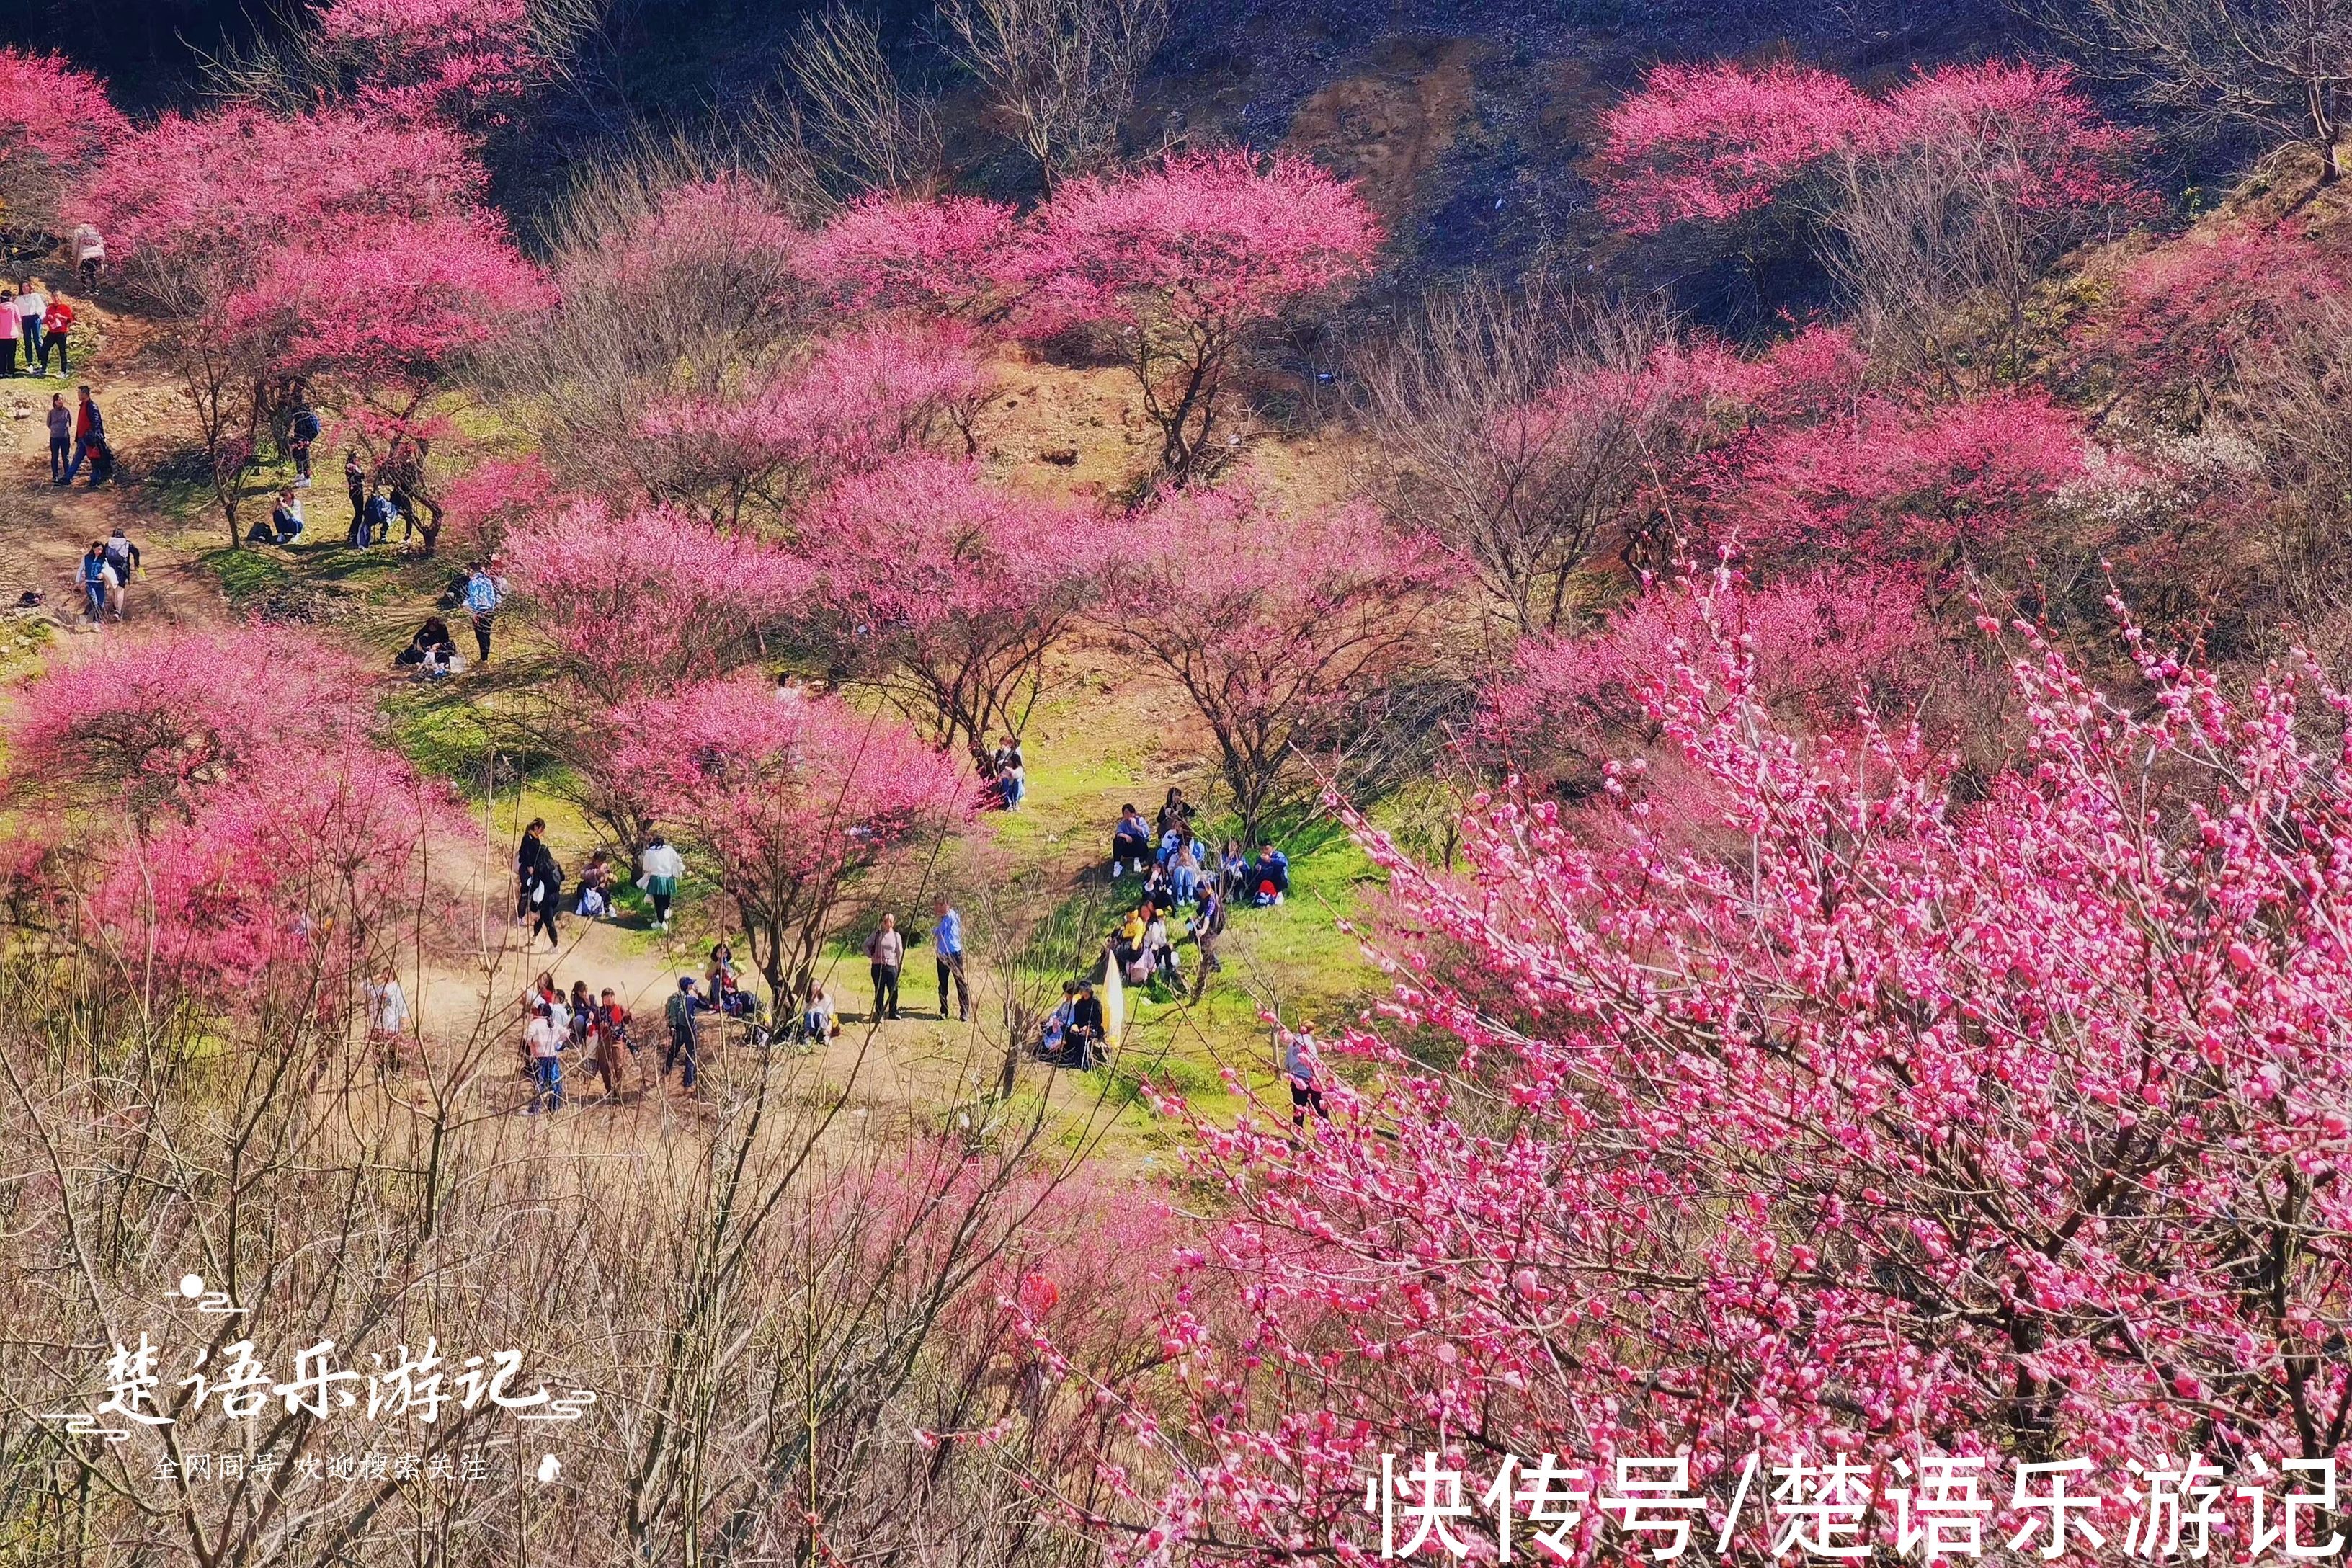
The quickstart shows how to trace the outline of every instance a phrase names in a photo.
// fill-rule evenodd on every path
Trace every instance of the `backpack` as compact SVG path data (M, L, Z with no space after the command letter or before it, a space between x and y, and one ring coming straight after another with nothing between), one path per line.
M299 440L306 442L315 441L321 433L321 424L314 410L305 407L295 414L292 424L293 436Z

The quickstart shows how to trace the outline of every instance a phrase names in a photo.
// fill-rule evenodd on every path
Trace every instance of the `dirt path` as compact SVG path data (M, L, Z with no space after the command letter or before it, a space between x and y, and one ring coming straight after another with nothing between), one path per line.
M28 590L44 595L43 613L61 629L80 636L100 632L85 621L74 574L85 548L121 523L142 550L142 570L125 597L129 623L212 624L226 619L225 603L216 583L197 564L193 552L177 545L135 486L89 486L87 469L71 488L50 484L45 415L55 395L74 405L76 386L87 380L106 418L112 443L127 462L150 461L169 444L181 416L174 390L152 371L116 368L136 345L113 319L83 303L79 307L89 331L75 334L95 351L70 377L0 379L0 605L16 605Z

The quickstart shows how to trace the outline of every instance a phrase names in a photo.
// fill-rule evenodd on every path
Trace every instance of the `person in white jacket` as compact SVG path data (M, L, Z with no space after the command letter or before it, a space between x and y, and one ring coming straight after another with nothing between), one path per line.
M685 869L682 857L659 831L655 831L641 857L642 874L638 884L647 894L654 907L656 929L665 931L668 929L668 915L678 880Z

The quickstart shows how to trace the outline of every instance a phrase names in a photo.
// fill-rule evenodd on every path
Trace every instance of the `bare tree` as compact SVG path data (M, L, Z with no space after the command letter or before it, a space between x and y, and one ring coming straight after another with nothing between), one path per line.
M1671 318L1652 303L1593 305L1568 299L1542 279L1522 288L1484 280L1430 292L1391 342L1364 358L1364 411L1387 468L1393 510L1427 526L1496 606L1513 634L1559 631L1580 613L1580 579L1595 548L1612 529L1628 529L1671 436L1675 400L1669 383L1644 374L1654 353L1674 338Z
M1955 116L1926 129L1898 153L1850 157L1833 165L1821 216L1828 237L1822 256L1850 302L1854 327L1872 357L1935 374L1957 395L1963 362L2001 382L2021 376L2032 291L2060 255L2093 235L2113 216L2106 207L2048 198L2029 135L2007 116Z
M1013 136L1037 164L1048 184L1069 174L1086 172L1116 151L1119 124L1132 104L1139 78L1165 36L1171 15L1170 0L947 0L942 8L956 55L979 77L1013 124Z
M2041 7L2043 23L2098 73L2129 87L2144 105L2177 115L2195 133L2244 127L2274 141L2308 145L2321 156L2323 184L2338 178L2339 101L2352 73L2352 0L2074 0L2065 5L2053 0Z
M930 100L903 85L882 48L878 27L872 18L838 5L807 17L797 33L787 61L787 76L796 89L825 163L837 178L855 187L924 193L938 185L941 174L942 142L936 108Z

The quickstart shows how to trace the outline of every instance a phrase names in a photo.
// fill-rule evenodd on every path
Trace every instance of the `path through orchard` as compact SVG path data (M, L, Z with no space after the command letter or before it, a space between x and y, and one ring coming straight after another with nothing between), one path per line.
M0 656L13 672L156 627L234 626L248 617L229 603L216 566L204 558L221 542L216 513L175 520L159 505L161 492L138 481L187 439L185 410L173 385L135 360L135 322L102 316L95 364L71 377L0 379ZM712 937L706 910L684 910L672 932L651 931L638 917L600 922L565 916L560 950L531 941L512 916L512 882L505 849L517 836L516 798L509 793L474 814L482 818L488 851L474 850L453 871L478 916L404 983L414 994L427 1050L453 1052L482 1029L496 1036L479 1091L487 1105L523 1102L525 1089L503 1054L518 1033L516 1004L540 972L614 990L636 1018L640 1048L624 1115L656 1097L682 1110L688 1105L675 1079L658 1097L645 1092L657 1079L663 1005L681 974L703 974ZM852 1021L813 1075L835 1085L855 1075L861 1110L888 1114L936 1104L954 1082L994 1074L975 1024L951 1023L915 1006L911 1016L872 1032ZM56 393L70 405L83 374L93 385L129 482L58 487L50 483L45 412ZM93 626L82 613L75 570L86 546L121 525L140 548L142 562L126 597L126 624ZM300 564L341 550L332 514L342 505L339 492L315 487L306 492L315 526L297 552L260 551L263 557ZM909 952L907 1002L930 1001L928 951ZM432 612L423 600L381 605L376 619L406 625ZM866 1005L865 975L835 973L835 990L855 1009ZM589 846L567 841L560 826L555 847L572 875L585 862ZM336 639L361 644L367 627ZM18 603L29 592L42 596L35 606ZM381 650L355 646L372 662Z

